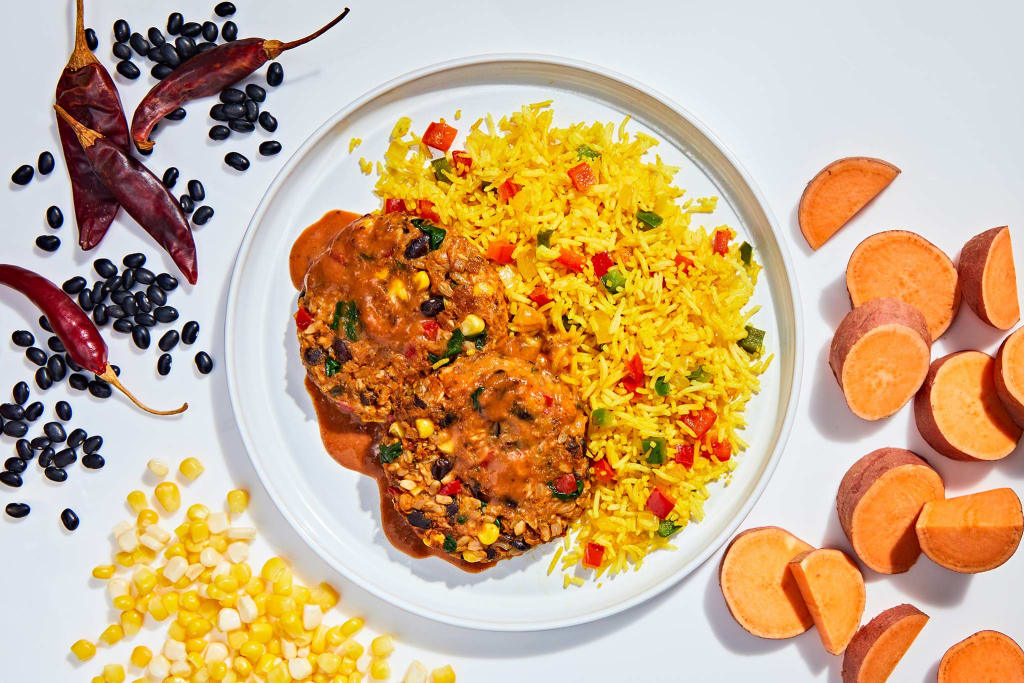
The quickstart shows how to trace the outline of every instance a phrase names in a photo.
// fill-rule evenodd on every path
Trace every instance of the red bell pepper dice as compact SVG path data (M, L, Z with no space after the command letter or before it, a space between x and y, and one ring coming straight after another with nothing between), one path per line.
M442 122L432 122L427 128L422 138L423 142L428 146L443 151L448 151L457 134L458 130Z

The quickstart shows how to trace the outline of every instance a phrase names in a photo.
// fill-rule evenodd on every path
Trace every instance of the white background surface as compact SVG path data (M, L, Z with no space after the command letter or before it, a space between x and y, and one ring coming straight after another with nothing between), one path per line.
M284 57L286 85L270 93L266 107L280 119L281 157L261 160L254 152L262 133L217 144L206 140L208 102L192 104L186 121L161 127L151 168L180 167L183 179L200 177L218 214L197 233L201 286L171 301L204 328L193 351L177 350L171 377L157 379L155 345L145 354L109 332L112 360L124 368L124 379L155 404L189 400L193 408L183 420L145 419L119 398L103 403L76 393L74 423L105 436L106 469L89 473L74 465L66 485L52 485L31 469L22 490L0 492L0 503L24 499L34 507L28 520L0 522L0 581L4 594L0 636L5 681L89 680L108 661L126 661L132 643L101 652L88 665L72 666L65 648L79 636L94 639L114 615L88 569L109 557L109 528L127 514L122 496L139 485L146 458L200 456L208 472L185 491L185 500L216 500L237 484L253 491L252 514L271 550L288 555L308 582L329 578L342 588L344 613L363 613L374 626L397 633L402 644L392 659L397 678L414 656L431 666L452 662L461 681L736 680L755 674L766 680L837 680L840 660L824 653L813 631L791 641L762 641L746 634L728 617L715 581L715 559L659 598L593 625L537 634L488 634L449 628L398 611L343 582L299 542L262 492L233 428L221 364L211 376L199 379L190 358L195 349L208 349L220 361L224 296L235 247L261 194L283 161L328 114L378 83L425 64L482 52L545 52L596 62L649 84L679 102L708 124L744 163L766 195L796 263L805 313L807 354L797 425L774 478L744 526L778 523L812 544L847 547L834 514L834 494L842 473L859 456L881 445L908 447L929 459L944 475L950 495L1007 485L1020 492L1024 468L1020 452L995 465L954 463L933 452L917 435L909 408L881 423L862 423L847 412L824 359L831 331L848 308L841 272L853 247L866 235L885 228L915 229L954 256L965 240L986 228L1020 222L1022 73L1024 52L1017 34L1024 12L1016 3L861 2L857 3L556 3L523 1L516 3L355 3L352 15L326 39ZM163 257L124 215L98 250L87 256L76 251L69 189L50 111L53 86L70 48L71 2L37 2L12 5L0 30L7 96L0 113L5 174L49 148L59 159L54 174L1 194L0 260L31 266L57 281L89 270L92 259L142 249L156 268ZM1017 593L1024 560L1019 555L994 572L971 577L952 574L923 559L907 574L888 578L869 573L867 618L896 603L910 601L933 617L892 677L901 681L933 680L937 661L948 646L979 629L994 628L1024 641ZM825 162L849 154L882 156L904 172L874 204L813 257L800 238L793 215L802 186ZM140 3L88 0L87 21L100 35L99 55L110 68L111 22L123 14L136 30L165 23L168 12L181 9L189 20L209 18L211 2ZM291 39L332 14L337 6L321 1L301 2L302 12L278 3L248 1L235 17L241 34ZM5 293L0 314L0 391L30 375L30 366L8 340L12 328L34 325L37 314L26 302ZM994 349L1001 338L964 308L934 355L966 348ZM45 256L32 245L51 202L64 209L63 247ZM244 176L223 167L223 153L233 149L247 154L254 165ZM83 524L73 535L62 532L56 516L65 505L78 510ZM146 76L121 89L129 113L149 85ZM48 410L69 391L63 384L44 397ZM2 456L14 450L5 437Z

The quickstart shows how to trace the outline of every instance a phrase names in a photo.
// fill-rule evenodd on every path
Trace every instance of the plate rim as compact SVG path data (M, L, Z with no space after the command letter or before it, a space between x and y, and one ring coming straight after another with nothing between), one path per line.
M333 113L304 140L267 186L241 238L230 276L224 323L224 353L228 391L234 421L248 458L271 501L302 541L331 568L373 596L408 612L440 623L468 629L499 632L533 632L570 627L593 622L630 609L669 589L701 566L722 547L747 517L772 478L788 442L798 408L802 382L804 351L802 302L791 256L784 235L760 188L734 154L700 118L663 93L621 73L590 62L542 53L487 53L446 60L405 72L363 93ZM613 80L645 93L688 121L722 154L746 184L765 216L775 238L791 294L795 330L792 385L789 401L776 442L759 480L736 514L707 547L677 571L670 579L606 607L573 617L550 619L533 623L501 623L444 615L411 603L350 571L303 531L303 526L282 501L283 493L277 490L268 474L252 455L254 449L241 412L234 357L226 351L234 347L235 335L230 323L235 318L241 286L240 275L252 247L253 235L280 187L302 159L330 130L354 111L395 89L421 78L448 70L497 62L524 62L575 69Z

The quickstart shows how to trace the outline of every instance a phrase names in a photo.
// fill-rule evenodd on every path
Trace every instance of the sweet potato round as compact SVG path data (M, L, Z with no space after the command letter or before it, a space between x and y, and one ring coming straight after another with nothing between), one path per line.
M837 496L837 511L840 523L856 554L866 566L880 573L891 574L906 572L917 560L921 551L915 531L915 523L922 507L930 501L944 498L944 485L938 473L925 461L910 451L897 448L881 448L866 455L853 464L842 479Z
M1009 230L1005 225L985 231L974 237L965 244L959 258L958 269L962 284L964 299L981 320L994 327L1006 330L1010 329L1020 320L1020 312L1014 263Z
M875 234L862 241L851 255L846 271L847 288L854 308L876 298L889 297L901 300L917 308L926 318L930 338L934 343L948 328L960 307L961 293L958 272L952 261L943 251L916 233L900 230L892 230Z
M943 500L930 501L924 505L915 525L917 538L923 551L931 560L944 567L960 573L976 573L993 569L1005 563L1016 551L1020 543L1024 526L1021 503L1015 492L1008 488L1001 488Z
M846 157L833 162L820 171L807 185L801 197L798 212L798 219L802 233L811 248L816 250L893 181L900 172L899 168L883 160L867 157Z
M790 560L813 547L779 527L768 526L749 529L740 533L731 541L724 554L719 569L719 584L731 614L742 627L753 635L770 639L783 639L801 634L813 626L813 621L803 601L797 584L788 567Z
M985 630L976 633L949 648L940 661L937 677L937 683L1018 683L1024 681L1024 650L1012 639L999 631Z
M845 652L842 669L842 683L882 683L887 679L928 620L928 616L910 604L902 604L883 611L857 631Z
M938 453L957 460L978 461L998 460L1012 453L1021 436L1021 429L1013 422L996 393L993 358L979 351L961 351L937 359L932 363L924 384L914 401L915 422L921 435Z
M1020 427L1024 428L1024 327L1008 336L1002 343L996 356L994 372L995 387L997 395L1013 421Z
M789 566L816 627L824 647L829 653L837 655L842 653L858 629L865 605L866 597L863 577L855 562L841 550L826 548L803 552L789 562Z
M912 306L898 299L880 298L868 302L850 312L839 325L830 348L829 363L852 412L865 420L877 420L895 413L914 396L927 375L931 340L923 315Z

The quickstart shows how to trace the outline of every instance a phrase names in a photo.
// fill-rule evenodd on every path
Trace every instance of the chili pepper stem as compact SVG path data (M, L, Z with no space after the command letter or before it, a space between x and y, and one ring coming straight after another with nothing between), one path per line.
M91 147L97 140L103 137L101 134L86 127L75 119L59 105L55 104L54 108L57 113L73 130L83 148Z
M349 8L345 8L343 12L323 27L312 33L302 38L285 43L278 40L270 40L264 41L263 48L269 60L274 60L283 52L298 47L315 39L330 29L346 17L349 12Z
M89 49L85 35L84 22L84 0L76 0L76 25L75 44L66 67L73 72L89 64L96 63L97 59L91 50Z
M148 413L163 416L180 414L189 408L187 402L177 409L164 411L153 409L140 402L129 390L125 388L114 371L111 365L108 363L103 373L99 376L122 392L128 399L138 407Z

